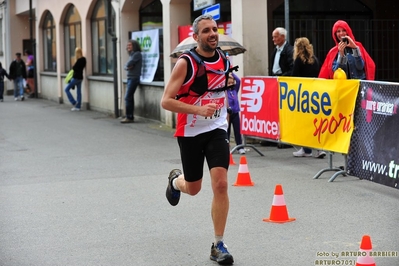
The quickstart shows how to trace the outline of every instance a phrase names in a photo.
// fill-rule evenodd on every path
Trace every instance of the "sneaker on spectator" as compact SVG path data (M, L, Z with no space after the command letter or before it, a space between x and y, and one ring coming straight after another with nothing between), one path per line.
M13 99L16 101L18 101L18 98L16 97Z
M317 155L316 158L320 158L321 159L325 157L326 156L326 152L322 151L317 151Z
M80 108L74 107L70 110L73 111L80 111Z
M217 262L220 265L232 265L234 262L233 256L228 252L227 247L222 241L219 241L215 246L215 243L212 243L211 250L210 259Z
M302 147L301 149L295 152L293 152L293 156L296 157L312 157L312 153L305 153L304 149Z
M238 153L241 154L245 154L246 152L244 148L240 148L239 150L238 148Z
M182 174L181 170L177 169L173 169L170 173L168 179L168 185L166 191L166 197L169 202L172 206L176 206L178 204L180 197L181 192L180 191L173 188L173 184L172 183L174 179L178 177Z
M20 97L21 101L24 101L24 96L22 96Z
M126 117L119 122L124 124L127 123L134 123L134 119L130 119Z

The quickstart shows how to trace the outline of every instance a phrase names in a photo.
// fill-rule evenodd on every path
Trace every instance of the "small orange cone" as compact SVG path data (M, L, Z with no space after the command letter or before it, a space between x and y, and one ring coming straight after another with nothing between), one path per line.
M358 257L356 262L356 266L374 266L376 265L373 257L369 255L372 250L372 246L371 239L369 235L364 235L361 242L360 249L361 254Z
M287 209L284 197L283 192L282 186L279 184L275 186L275 191L271 209L270 214L270 218L264 218L263 221L268 222L281 223L290 222L296 220L296 218L289 218Z
M230 154L230 160L229 165L236 165L236 163L235 163L231 152Z
M248 168L247 161L245 156L241 156L240 159L240 163L237 176L236 183L233 184L233 186L252 186L255 184L251 180L250 174Z

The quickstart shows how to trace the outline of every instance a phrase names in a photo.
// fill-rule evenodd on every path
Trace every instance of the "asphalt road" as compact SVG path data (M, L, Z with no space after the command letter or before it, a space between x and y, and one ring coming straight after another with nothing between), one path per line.
M135 124L121 124L118 120L101 113L90 111L70 112L71 106L40 99L31 99L15 102L12 97L6 96L5 101L0 103L0 266L91 265L200 265L218 265L208 258L213 237L210 208L212 194L208 172L205 171L202 191L194 197L183 195L177 207L170 206L165 197L168 172L174 168L180 168L179 150L171 129L159 123L138 118ZM276 266L335 265L354 265L363 235L370 235L374 251L391 252L374 258L377 266L399 266L399 190L350 176L339 176L332 182L327 182L334 172L326 172L318 179L312 179L318 171L328 166L328 159L295 158L291 155L295 148L283 149L255 145L266 156L262 156L251 149L245 154L253 187L229 186L230 211L224 240L235 259L235 265L271 265ZM295 221L282 224L263 222L270 214L276 184L282 184L288 213ZM233 154L236 165L230 165L229 181L232 185L237 180L240 155ZM343 155L334 154L333 166L343 165Z

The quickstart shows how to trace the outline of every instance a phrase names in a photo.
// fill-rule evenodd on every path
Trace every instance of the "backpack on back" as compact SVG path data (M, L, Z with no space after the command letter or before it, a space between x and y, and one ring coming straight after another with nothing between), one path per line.
M202 95L206 92L219 92L231 89L235 86L227 86L229 75L232 71L238 71L238 66L230 67L230 62L223 51L219 47L215 50L220 54L224 63L225 69L224 71L215 70L211 68L207 68L203 60L194 52L195 48L190 49L183 52L183 54L187 55L192 58L196 62L197 66L197 70L195 76L193 84L190 87L188 92L186 93L176 95L175 99L180 99L180 98L189 96L189 95L198 97ZM225 74L226 82L224 87L215 89L208 88L208 84L207 73L212 72L216 74ZM192 90L196 95L189 94Z

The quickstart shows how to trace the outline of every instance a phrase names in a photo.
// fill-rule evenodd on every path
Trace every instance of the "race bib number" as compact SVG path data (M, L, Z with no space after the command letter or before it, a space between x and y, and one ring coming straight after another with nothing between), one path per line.
M214 113L213 116L209 117L211 119L214 118L220 117L221 113L221 109L224 107L225 97L221 97L221 98L201 99L201 106L212 103L213 104L217 104L217 108ZM208 117L205 117L206 120Z

